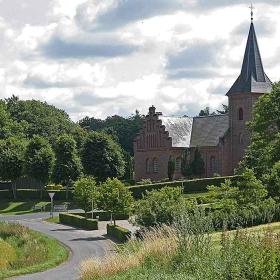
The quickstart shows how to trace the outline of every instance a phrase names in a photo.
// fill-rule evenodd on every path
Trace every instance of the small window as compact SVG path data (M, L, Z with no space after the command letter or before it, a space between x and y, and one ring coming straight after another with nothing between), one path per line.
M239 135L239 144L243 144L244 142L243 138L243 134L241 132Z
M176 157L175 169L178 173L181 169L181 159L179 156L177 159Z
M148 159L146 159L146 173L150 173L150 160Z
M243 115L243 109L241 108L239 108L238 114L238 118L239 120L243 120L244 116Z
M159 167L157 158L154 158L153 161L153 171L154 173L158 173L159 171Z

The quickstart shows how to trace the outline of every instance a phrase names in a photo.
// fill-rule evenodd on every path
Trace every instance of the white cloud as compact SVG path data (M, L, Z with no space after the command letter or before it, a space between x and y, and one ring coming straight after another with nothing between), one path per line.
M0 1L0 94L2 98L15 94L24 99L34 98L46 101L67 111L75 121L87 115L103 118L114 114L129 115L138 109L145 114L150 105L155 105L158 110L170 115L197 114L202 107L209 106L213 109L228 101L224 95L239 74L250 21L250 11L244 1L200 0L187 1L175 0L108 0L104 1L96 0L26 0L24 5L19 8L21 14L13 18L8 15L17 7L18 0ZM255 26L266 72L273 81L279 80L280 63L276 63L280 53L280 44L278 39L280 35L280 4L278 0L256 0Z

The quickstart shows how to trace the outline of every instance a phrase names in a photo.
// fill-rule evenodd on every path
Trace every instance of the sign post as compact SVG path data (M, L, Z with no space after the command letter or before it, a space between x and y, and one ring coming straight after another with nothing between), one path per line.
M55 194L56 193L52 193L50 192L47 194L49 194L51 201L51 213L50 214L53 219L53 198Z

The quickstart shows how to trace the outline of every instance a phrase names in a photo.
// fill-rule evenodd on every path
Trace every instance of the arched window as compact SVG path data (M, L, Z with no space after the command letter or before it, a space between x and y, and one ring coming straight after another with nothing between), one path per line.
M159 171L159 167L157 158L154 158L153 161L153 171L154 173L158 173Z
M176 159L175 165L175 169L178 173L181 169L181 158L179 157L177 158Z
M243 134L241 132L239 135L239 144L243 144L244 142L243 138Z
M210 159L210 168L211 172L216 172L216 160L215 156L211 156Z
M146 173L150 173L150 160L148 159L146 159Z
M239 120L243 120L244 116L243 115L243 109L241 108L239 108L238 114L238 118Z

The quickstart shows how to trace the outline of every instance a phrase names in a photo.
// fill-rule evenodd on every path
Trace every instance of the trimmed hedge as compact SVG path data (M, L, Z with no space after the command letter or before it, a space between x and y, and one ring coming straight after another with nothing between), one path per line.
M91 230L98 230L98 221L95 219L86 219L85 217L78 215L63 213L59 213L59 222L63 224L72 226L77 227L82 229Z
M97 211L93 213L94 220L95 219L97 219L97 216L99 221L110 221L111 219L111 213L109 212L101 211ZM129 215L128 214L118 213L119 214L115 214L115 220L127 220L129 219ZM85 217L85 213L78 213L78 215ZM93 215L90 213L86 214L91 217ZM73 214L75 214L74 212Z
M133 186L128 189L132 192L133 197L136 199L141 199L144 194L148 191L154 190L158 190L164 187L182 187L183 184L184 189L184 193L199 192L203 192L207 191L207 186L212 185L218 186L226 180L229 179L234 183L236 181L241 177L239 176L228 176L226 177L221 177L207 178L190 180L182 181L176 181L157 183L145 185L143 185Z
M107 234L112 237L119 241L120 242L124 243L125 242L130 238L131 234L131 233L128 229L115 225L111 224L107 224Z
M22 201L31 200L36 200L41 199L41 191L39 190L25 189L18 189L16 192L17 200L24 200ZM65 201L66 199L66 190L58 190L60 191L53 190L55 191L50 191L55 193L54 200L59 201ZM13 194L11 190L0 190L0 200L3 199L7 199L12 200L13 198ZM43 200L47 201L51 200L48 194L44 189L43 192ZM73 193L69 190L68 195L69 201L73 201Z

